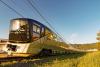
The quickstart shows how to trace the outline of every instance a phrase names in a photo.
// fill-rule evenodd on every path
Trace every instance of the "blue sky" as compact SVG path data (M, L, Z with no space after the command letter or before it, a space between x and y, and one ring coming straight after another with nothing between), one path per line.
M96 34L100 29L100 0L33 0L35 3L35 5L39 10L42 14L49 22L57 31L57 32L63 36L66 41L67 43L67 41L71 43L91 43L96 42ZM46 25L48 25L45 22L38 14L34 9L33 11L31 7L26 0L3 0L4 2L8 4L19 12L23 15L25 16L23 17L31 18L37 20ZM21 17L14 12L8 8L3 4L0 1L0 38L8 38L9 31L9 27L10 19Z

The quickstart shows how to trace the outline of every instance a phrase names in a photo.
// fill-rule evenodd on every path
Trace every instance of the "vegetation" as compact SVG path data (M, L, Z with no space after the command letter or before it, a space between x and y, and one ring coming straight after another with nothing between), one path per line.
M93 53L88 53L84 54L86 53L82 54L84 53L72 54L66 55L58 57L57 57L53 60L51 61L53 62L49 62L43 63L40 65L37 64L38 67L100 67L100 52L91 52Z
M54 56L43 58L36 60L32 59L34 60L28 60L30 61L26 60L25 60L18 62L14 61L13 64L9 63L10 62L5 63L1 63L1 66L0 67L5 66L3 67L7 67L12 66L12 67L16 66L17 67L18 66L19 67L23 66L22 67L26 66L24 67L100 67L100 53L98 50L98 52L84 53L77 53L73 54L75 53L70 54L55 56Z
M92 43L90 44L72 44L72 46L78 49L88 50L91 49L97 49L98 47L97 43Z
M98 42L96 43L98 50L100 50L100 42Z

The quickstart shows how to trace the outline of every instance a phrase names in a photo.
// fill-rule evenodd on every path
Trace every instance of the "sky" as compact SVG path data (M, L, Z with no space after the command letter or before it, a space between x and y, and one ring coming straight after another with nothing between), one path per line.
M97 33L100 29L100 0L31 0L34 4L35 6L40 12L48 21L56 30L65 40L66 42L71 43L92 43L97 42L96 38ZM3 1L16 10L24 16L24 17L34 19L48 26L48 25L39 15L35 10L36 9L33 9L27 1L28 0L3 0ZM4 38L8 39L9 31L9 26L10 20L15 18L19 18L22 16L20 16L6 6L1 2L0 3L0 38Z

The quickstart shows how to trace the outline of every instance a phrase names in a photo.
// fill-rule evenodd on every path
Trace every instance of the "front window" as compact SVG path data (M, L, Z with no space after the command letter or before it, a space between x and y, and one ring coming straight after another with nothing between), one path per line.
M29 25L27 20L18 19L16 20L12 20L11 23L10 27L9 40L11 42L29 42L30 37L29 34Z
M27 27L27 22L24 20L13 20L12 19L11 24L10 28L11 26L10 30L13 31L25 31Z

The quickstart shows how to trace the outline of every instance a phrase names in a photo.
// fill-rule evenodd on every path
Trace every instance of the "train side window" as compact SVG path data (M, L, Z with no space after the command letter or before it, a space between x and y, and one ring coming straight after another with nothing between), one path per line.
M44 27L42 27L42 33L44 33Z
M37 27L37 31L36 32L40 33L40 29L41 28Z
M45 33L47 36L50 32L48 29L45 29Z
M36 31L36 27L37 28L34 24L33 27L33 31L37 32Z
M39 33L40 33L40 27L36 25L33 25L33 31Z

